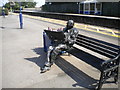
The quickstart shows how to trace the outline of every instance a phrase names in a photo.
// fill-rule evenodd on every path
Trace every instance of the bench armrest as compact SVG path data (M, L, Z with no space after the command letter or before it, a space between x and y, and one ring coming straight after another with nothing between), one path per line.
M101 64L102 70L105 70L112 67L118 66L120 62L120 54L115 57L115 58L105 61Z

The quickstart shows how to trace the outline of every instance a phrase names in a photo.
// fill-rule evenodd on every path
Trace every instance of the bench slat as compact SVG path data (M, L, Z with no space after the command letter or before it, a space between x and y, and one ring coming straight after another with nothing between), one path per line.
M100 54L110 58L114 58L115 56L105 52L95 48L82 43L78 42L75 43L81 46L91 50L96 52Z
M77 38L81 38L79 39L83 38L97 44L97 42L100 46L101 45L111 48L112 48L116 50L119 50L120 46L115 45L110 43L105 42L100 40L94 39L90 37L84 36L79 34Z
M98 45L96 45L92 43L87 42L83 40L78 39L77 42L83 43L90 46L95 48L98 49L102 50L103 51L111 54L116 56L118 53L118 52L111 51L110 49L107 49Z
M77 40L80 40L78 39L82 40L92 43L99 46L103 47L112 51L117 52L119 49L105 44L95 41L82 37L77 37Z

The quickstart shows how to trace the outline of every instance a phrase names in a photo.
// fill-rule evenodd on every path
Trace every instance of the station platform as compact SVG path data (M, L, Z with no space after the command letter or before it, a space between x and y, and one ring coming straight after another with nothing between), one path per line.
M2 88L81 88L85 89L94 88L97 84L99 78L99 74L100 74L98 70L84 62L84 61L77 58L71 55L72 56L63 56L59 57L55 64L51 67L51 70L45 73L41 74L40 71L40 67L44 66L43 65L46 60L46 54L43 49L43 40L42 33L43 35L43 30L49 27L57 29L58 28L64 28L66 24L66 21L52 19L40 17L25 15L23 15L23 29L20 29L19 23L19 19L18 14L10 14L4 18L0 15L0 22L2 22L0 27L4 27L5 28L0 28L0 34L2 35L1 40L2 38ZM118 33L116 30L112 30L112 31L108 29L108 31L105 28L105 32L111 33L109 35L103 33L104 30L99 29L99 31L90 29L88 28L92 28L91 26L87 25L87 26L82 24L76 23L77 24L75 26L79 29L81 34L96 38L100 40L103 40L114 44L119 45L119 41L118 43L119 37L114 36ZM114 88L118 88L118 85L113 83L105 83L102 88L110 88L110 89ZM98 33L101 31L102 31L102 33ZM114 31L115 35L112 33ZM85 29L86 26L86 31Z

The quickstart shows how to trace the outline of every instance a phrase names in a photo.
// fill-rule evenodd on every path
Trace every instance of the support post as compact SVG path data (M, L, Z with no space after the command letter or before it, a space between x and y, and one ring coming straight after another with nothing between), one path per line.
M23 22L22 13L21 9L22 11L21 5L21 1L20 3L20 11L19 15L20 25L20 29L23 29Z

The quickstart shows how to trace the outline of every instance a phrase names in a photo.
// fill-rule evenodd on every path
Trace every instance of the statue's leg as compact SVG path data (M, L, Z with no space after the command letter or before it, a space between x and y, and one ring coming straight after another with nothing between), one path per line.
M50 46L47 53L47 60L44 65L41 69L41 73L43 73L49 70L50 70L52 64L51 61L51 54L53 50L54 47L52 46Z

